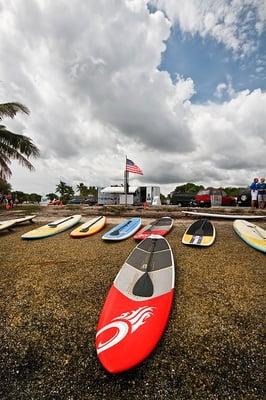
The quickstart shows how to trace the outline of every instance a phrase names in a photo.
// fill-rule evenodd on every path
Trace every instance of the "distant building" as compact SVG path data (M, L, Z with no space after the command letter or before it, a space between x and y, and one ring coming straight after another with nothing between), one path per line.
M127 196L127 205L138 205L142 204L146 202L152 204L154 198L160 196L160 186L147 186L135 187L129 186ZM98 188L98 205L121 205L125 204L125 195L123 186L108 186L110 187Z

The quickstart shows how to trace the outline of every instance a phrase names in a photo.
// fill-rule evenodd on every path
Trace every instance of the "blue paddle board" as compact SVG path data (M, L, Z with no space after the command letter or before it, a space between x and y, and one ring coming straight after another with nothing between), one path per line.
M126 239L134 234L140 228L141 224L141 218L137 217L129 219L128 219L117 225L103 235L102 238L103 240L116 241Z

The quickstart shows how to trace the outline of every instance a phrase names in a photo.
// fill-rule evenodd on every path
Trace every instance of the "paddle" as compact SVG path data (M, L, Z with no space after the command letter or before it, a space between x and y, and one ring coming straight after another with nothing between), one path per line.
M152 240L152 244L149 256L146 264L147 265L143 264L143 268L145 266L146 270L145 272L138 280L135 284L132 291L135 296L146 297L151 297L153 294L154 289L152 281L149 275L149 271L151 267L151 260L156 243L156 239L150 239Z
M116 230L115 230L109 234L111 235L109 236L115 236L119 235L120 231L121 230L131 223L131 220L128 220L126 223Z
M252 224L253 225L246 225L249 227L253 228L260 237L265 240L266 238L266 236L262 234L264 233L260 232L260 230L258 230L257 226Z
M100 217L91 224L88 226L84 228L80 229L80 232L86 232L95 224L104 217L102 217L102 216Z
M54 228L63 223L67 221L73 219L71 218L75 218L72 216L70 217L69 217L57 223L53 223L53 222L47 225L50 226L48 227Z
M204 236L204 232L205 233L203 229L208 221L207 219L203 219L202 222L201 226L197 229L193 235L194 236Z
M161 224L161 219L155 221L154 222L149 225L148 224L149 228L148 226L146 230L145 228L143 229L147 232L148 231L152 231L153 228Z

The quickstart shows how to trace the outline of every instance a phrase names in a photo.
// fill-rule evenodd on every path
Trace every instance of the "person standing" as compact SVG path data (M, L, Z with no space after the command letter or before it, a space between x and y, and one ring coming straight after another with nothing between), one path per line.
M250 184L251 194L251 207L253 211L255 209L258 198L258 178L254 178L254 179L251 185Z
M11 192L9 192L6 196L7 203L6 205L6 209L12 209L13 207L13 200Z
M257 184L258 188L258 207L261 209L263 209L265 205L266 201L266 187L265 178L261 178L259 183Z

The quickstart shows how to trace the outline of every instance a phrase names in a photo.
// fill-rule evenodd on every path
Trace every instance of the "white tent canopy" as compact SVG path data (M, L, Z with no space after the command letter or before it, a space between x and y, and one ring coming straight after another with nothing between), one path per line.
M100 190L100 193L105 193L120 194L124 194L124 187L120 186L109 186L111 187L106 187ZM128 194L133 194L137 191L138 187L129 187L128 190Z

